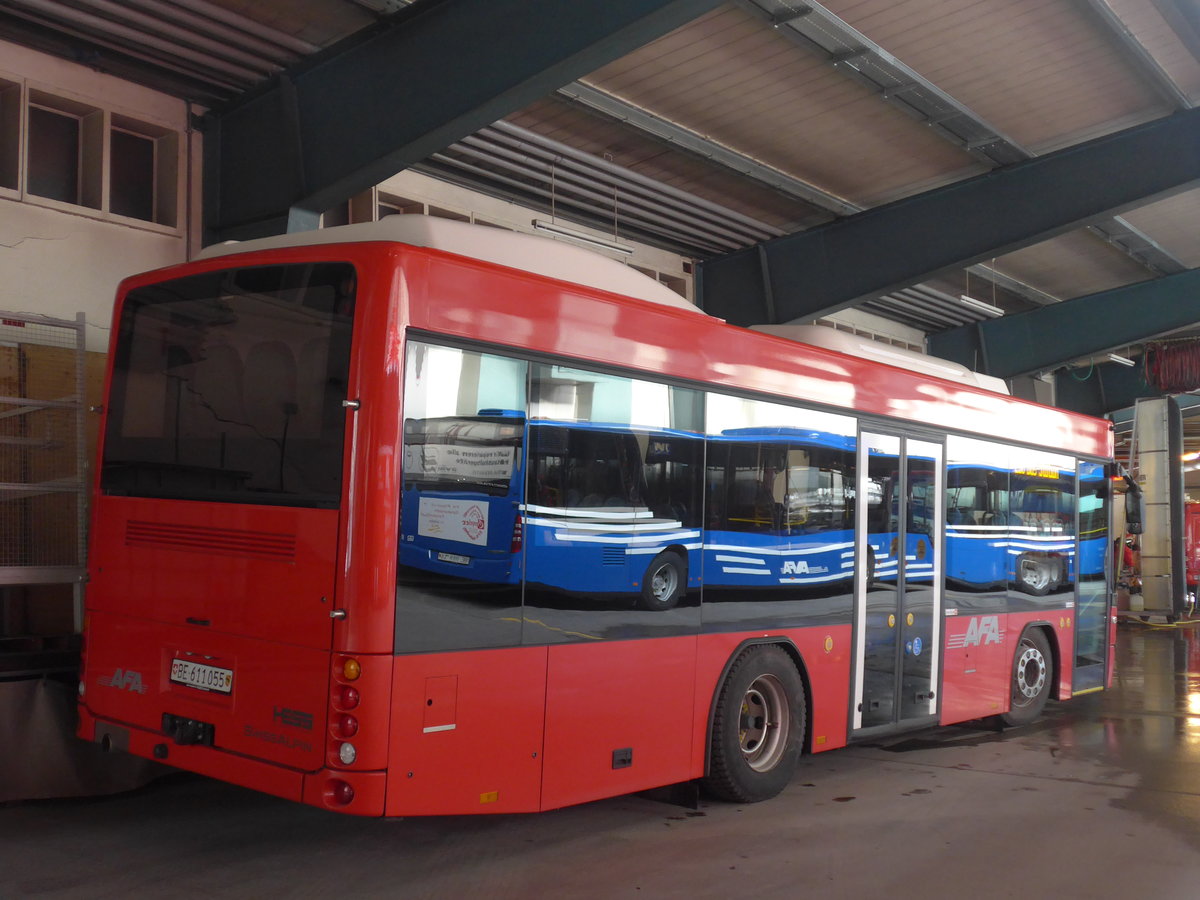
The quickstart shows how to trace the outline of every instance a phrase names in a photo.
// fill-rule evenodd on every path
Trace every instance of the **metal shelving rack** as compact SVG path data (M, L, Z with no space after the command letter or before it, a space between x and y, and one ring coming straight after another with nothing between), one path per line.
M0 312L0 587L18 585L71 584L74 589L74 631L81 629L86 548L88 462L85 414L85 317L81 312L74 321L24 313Z

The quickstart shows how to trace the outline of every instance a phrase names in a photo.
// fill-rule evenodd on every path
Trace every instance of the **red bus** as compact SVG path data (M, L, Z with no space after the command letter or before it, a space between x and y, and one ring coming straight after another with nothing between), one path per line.
M124 280L116 300L93 509L78 735L101 745L330 810L377 816L538 811L698 779L716 796L741 802L770 798L791 780L801 756L888 734L993 715L1017 725L1036 718L1046 702L1106 686L1114 634L1106 558L1083 546L1107 541L1112 436L1107 422L1013 399L933 360L912 372L902 351L883 349L887 361L827 349L722 323L621 263L535 237L411 215L207 249L196 261ZM1058 576L1031 590L994 556L1046 555ZM1023 518L1031 479L1054 480L1054 524Z
M1185 502L1184 507L1184 538L1183 542L1185 561L1186 584L1189 592L1195 594L1197 590L1197 585L1200 580L1200 502Z

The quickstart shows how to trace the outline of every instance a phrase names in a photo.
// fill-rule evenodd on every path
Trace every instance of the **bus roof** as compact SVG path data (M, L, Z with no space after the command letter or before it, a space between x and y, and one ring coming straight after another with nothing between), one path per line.
M854 357L871 360L1003 394L1010 394L1006 382L1000 378L973 371L959 363L909 350L905 348L886 345L877 341L818 325L786 325L753 325L753 330L802 343L834 350Z
M393 242L443 251L536 274L703 314L694 304L652 278L614 259L549 238L423 215L393 215L377 221L298 232L239 242L231 241L206 247L195 258L204 259L256 251L326 244L371 242Z

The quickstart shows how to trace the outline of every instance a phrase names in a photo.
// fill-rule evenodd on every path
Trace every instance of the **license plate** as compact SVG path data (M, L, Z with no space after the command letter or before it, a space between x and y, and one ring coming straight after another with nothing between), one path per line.
M183 659L174 659L171 666L170 681L205 691L218 692L228 694L232 691L233 670L193 662Z
M468 565L471 560L467 556L443 552L439 552L436 557L439 561L452 563L460 565Z

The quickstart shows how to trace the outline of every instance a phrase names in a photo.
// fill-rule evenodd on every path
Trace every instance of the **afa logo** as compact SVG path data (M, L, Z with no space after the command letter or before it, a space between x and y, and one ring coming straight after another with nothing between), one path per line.
M98 685L112 687L122 690L126 690L140 694L146 694L147 688L140 672L133 670L125 670L117 667L111 676L98 678Z
M964 646L977 646L1001 642L1001 635L998 615L971 617L968 628L963 640Z
M970 618L966 632L962 634L948 635L946 643L947 649L963 649L968 647L1002 643L1003 635L1000 625L1000 617L996 615L986 615Z

